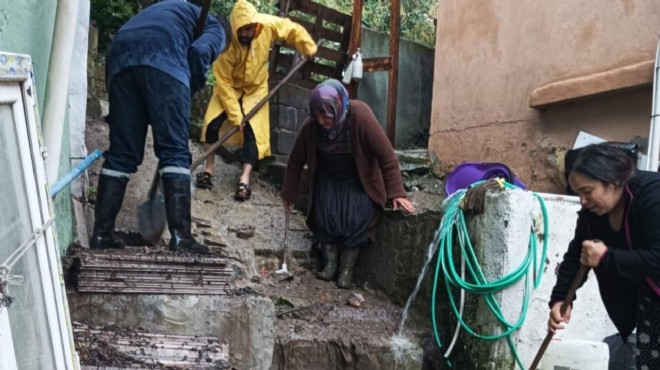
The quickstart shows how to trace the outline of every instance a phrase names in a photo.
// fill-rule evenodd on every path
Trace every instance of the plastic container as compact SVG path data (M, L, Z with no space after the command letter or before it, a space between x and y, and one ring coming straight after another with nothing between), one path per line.
M359 49L358 47L353 60L354 64L352 70L352 77L354 80L358 80L362 79L363 75L363 65L361 53L360 48Z
M541 370L603 370L608 369L609 359L609 348L606 343L580 340L564 340L558 339L551 342L542 359L540 367Z

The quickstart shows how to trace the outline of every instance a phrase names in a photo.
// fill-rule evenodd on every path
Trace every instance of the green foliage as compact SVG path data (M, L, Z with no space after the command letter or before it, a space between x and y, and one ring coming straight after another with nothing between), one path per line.
M267 14L271 14L276 15L278 11L277 0L247 0L251 3L256 7L258 12ZM210 12L216 14L221 14L228 17L236 1L228 0L212 0L211 5Z
M150 4L154 0L91 0L91 19L95 21L99 31L99 51L104 52L109 45L115 32L129 19L139 11ZM401 0L401 37L410 40L432 47L434 46L436 29L432 16L438 3L434 0ZM389 0L364 0L362 21L365 26L374 30L389 33L391 12ZM352 13L353 0L312 0L319 3L347 14ZM256 7L259 12L270 14L278 14L278 2L283 0L249 0ZM228 17L235 2L231 0L211 0L211 12L223 14ZM190 0L191 2L199 4L201 0Z
M435 41L436 27L433 20L437 4L436 0L401 0L401 12L400 35L402 38L420 43L430 47L434 47ZM362 21L364 26L377 31L389 33L390 29L391 12L389 0L364 0L363 5ZM314 1L347 14L351 14L353 10L353 1L347 0L312 0Z
M113 35L123 24L140 10L141 5L138 1L132 0L91 0L91 12L90 16L91 20L95 21L99 32L99 51L104 52L110 44Z

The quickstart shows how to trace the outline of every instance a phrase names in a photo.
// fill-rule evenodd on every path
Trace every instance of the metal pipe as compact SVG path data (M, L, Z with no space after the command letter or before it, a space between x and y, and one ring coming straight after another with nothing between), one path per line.
M649 135L649 142L647 163L646 170L657 172L660 159L660 123L658 120L659 112L657 111L660 106L660 94L657 89L660 89L659 77L660 63L660 38L659 36L654 67L654 77L653 90L652 107L650 128Z
M43 125L44 143L48 150L48 155L45 159L48 180L52 182L57 181L63 137L65 114L67 105L71 63L73 55L75 36L75 32L78 16L79 0L58 0L57 6L53 44L49 62L43 118Z
M56 181L50 188L51 197L53 198L75 179L92 164L102 156L103 151L96 149L93 153L88 156L73 169L61 178Z

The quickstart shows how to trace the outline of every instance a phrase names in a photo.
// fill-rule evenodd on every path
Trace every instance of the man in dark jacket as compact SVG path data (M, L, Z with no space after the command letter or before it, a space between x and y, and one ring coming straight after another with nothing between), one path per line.
M200 8L183 0L169 0L157 3L145 9L122 26L113 39L106 61L106 83L109 95L110 111L109 121L110 131L110 143L98 182L94 229L90 244L91 249L123 248L124 244L114 236L115 219L120 210L129 177L143 161L144 148L148 125L152 126L155 153L159 160L158 166L162 181L169 228L172 236L170 250L186 249L195 252L208 252L208 247L195 241L190 230L191 209L190 174L191 154L188 147L190 103L192 94L205 84L207 71L212 63L229 44L229 25L225 18L208 16L202 33L196 39L194 34L201 12Z

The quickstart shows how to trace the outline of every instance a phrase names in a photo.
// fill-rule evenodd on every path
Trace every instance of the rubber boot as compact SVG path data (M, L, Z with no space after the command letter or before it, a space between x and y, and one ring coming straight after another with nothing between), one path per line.
M350 289L352 286L352 279L354 267L356 266L360 252L360 248L343 248L340 257L339 274L337 280L337 287L345 289Z
M193 237L191 231L191 183L190 179L166 177L162 177L168 226L171 236L169 248L172 251L186 250L195 253L210 253L209 247L196 241Z
M337 270L338 251L336 245L328 244L322 244L322 253L324 261L324 268L317 273L317 277L322 280L329 281L334 280Z
M121 208L129 178L100 175L98 182L95 207L95 219L92 236L89 243L91 249L124 249L125 245L123 241L114 236L114 231L116 218Z

